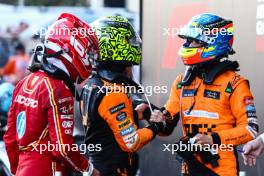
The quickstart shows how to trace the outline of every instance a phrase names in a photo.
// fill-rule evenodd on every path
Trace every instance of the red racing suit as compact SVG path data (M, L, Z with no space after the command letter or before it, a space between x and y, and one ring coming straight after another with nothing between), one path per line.
M21 176L50 176L62 171L63 165L67 165L76 171L82 172L87 170L89 166L88 160L80 154L77 147L74 148L72 133L74 124L73 109L74 98L71 92L66 86L62 80L52 78L42 71L38 71L29 75L18 83L14 91L12 99L12 103L8 117L8 129L4 136L5 144L11 167L11 173Z

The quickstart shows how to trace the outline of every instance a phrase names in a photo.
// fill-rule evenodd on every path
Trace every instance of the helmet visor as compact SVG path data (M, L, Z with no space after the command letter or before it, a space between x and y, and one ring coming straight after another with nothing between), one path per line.
M185 39L186 38L192 38L192 39L201 41L207 44L210 44L214 42L214 37L211 35L206 35L204 30L200 28L194 27L187 26L183 27L180 31L178 36Z

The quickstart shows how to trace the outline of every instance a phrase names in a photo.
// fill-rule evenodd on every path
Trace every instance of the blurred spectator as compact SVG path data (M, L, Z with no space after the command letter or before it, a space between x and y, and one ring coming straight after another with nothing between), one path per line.
M0 69L0 76L3 76L6 81L15 84L24 77L26 76L28 72L27 69L29 62L29 56L25 51L25 47L21 42L17 42L15 45L14 50L14 55L10 57L7 63L4 67Z
M10 55L10 50L9 46L10 47L8 42L4 37L0 36L0 67L3 67L7 62Z
M10 38L17 39L21 33L25 31L27 28L28 30L29 25L26 23L22 21L23 22L20 22L18 26L11 27L11 26L7 28L6 32L9 34Z

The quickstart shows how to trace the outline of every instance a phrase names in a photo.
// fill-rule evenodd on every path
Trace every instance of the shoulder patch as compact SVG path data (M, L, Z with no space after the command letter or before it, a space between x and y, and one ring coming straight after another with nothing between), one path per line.
M231 83L229 82L225 90L226 93L232 93L233 91L233 89Z
M177 85L177 89L181 89L182 87L182 83L180 81Z

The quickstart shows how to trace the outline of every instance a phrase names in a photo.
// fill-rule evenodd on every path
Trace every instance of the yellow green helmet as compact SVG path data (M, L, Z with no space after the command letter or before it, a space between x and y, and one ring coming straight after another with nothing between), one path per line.
M138 34L130 23L126 18L119 16L107 16L109 17L104 17L97 20L92 23L91 24L97 36L99 43L99 58L95 61L97 65L98 64L102 64L109 63L119 64L127 66L140 64L141 59L142 55L142 45L141 47L142 42Z

